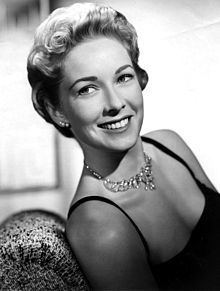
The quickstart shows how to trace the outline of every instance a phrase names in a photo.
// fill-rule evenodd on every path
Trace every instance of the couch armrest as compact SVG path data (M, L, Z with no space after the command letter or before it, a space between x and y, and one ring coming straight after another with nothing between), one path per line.
M11 216L4 221L0 226L0 290L85 290L89 290L88 284L65 237L65 220L57 214L43 210L29 210L27 211L22 211Z

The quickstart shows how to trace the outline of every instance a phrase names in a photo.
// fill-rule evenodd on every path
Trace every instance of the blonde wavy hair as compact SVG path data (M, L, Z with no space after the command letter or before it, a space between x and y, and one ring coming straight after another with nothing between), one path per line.
M29 82L32 88L32 99L34 107L39 114L48 122L53 124L61 133L68 137L74 137L71 129L61 127L54 123L49 114L44 102L48 102L54 107L59 107L58 87L63 78L62 71L62 67L63 61L68 53L76 46L87 39L91 39L97 36L105 36L119 40L127 50L136 71L142 91L147 83L148 77L145 71L138 66L139 50L137 40L137 34L135 28L127 21L126 17L117 11L110 7L102 4L88 3L76 3L70 6L59 8L53 11L41 25L37 28L34 39L34 43L29 54L27 63L28 77Z

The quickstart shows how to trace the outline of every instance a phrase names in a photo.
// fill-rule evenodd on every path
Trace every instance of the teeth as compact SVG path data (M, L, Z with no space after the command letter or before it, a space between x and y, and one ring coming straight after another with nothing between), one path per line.
M119 122L113 123L109 124L111 123L102 126L103 128L112 130L124 127L126 126L128 122L128 118L126 118L122 120Z

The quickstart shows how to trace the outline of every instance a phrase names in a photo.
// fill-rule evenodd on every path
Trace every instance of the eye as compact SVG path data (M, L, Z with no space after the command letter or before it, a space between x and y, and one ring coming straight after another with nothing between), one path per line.
M88 95L94 93L96 90L97 89L93 86L89 85L87 86L86 86L82 88L78 91L78 95L84 96L82 95Z
M125 74L121 75L118 79L118 83L125 83L131 80L132 78L133 80L133 75L131 74Z

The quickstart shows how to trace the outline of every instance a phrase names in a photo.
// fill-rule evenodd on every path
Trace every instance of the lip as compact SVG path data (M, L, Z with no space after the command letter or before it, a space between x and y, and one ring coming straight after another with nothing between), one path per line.
M112 119L106 122L99 124L98 123L98 127L103 128L103 126L108 125L106 124L111 124L119 122L127 118L128 118L129 121L130 119L132 116L133 115L126 115L122 117L117 119Z

